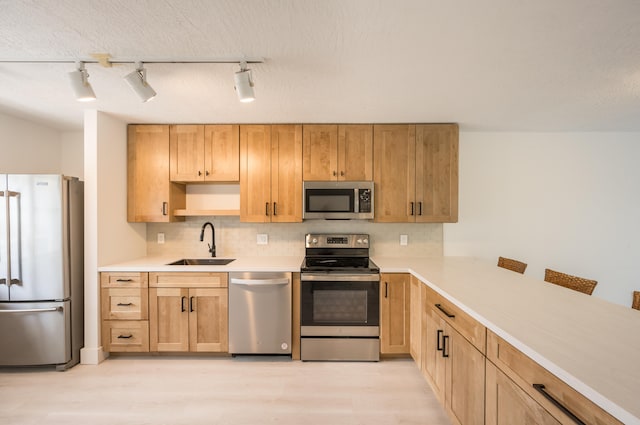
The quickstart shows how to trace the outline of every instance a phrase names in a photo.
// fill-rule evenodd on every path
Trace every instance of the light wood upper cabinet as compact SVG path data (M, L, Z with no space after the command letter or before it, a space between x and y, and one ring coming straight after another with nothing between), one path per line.
M240 129L240 174L240 216L242 222L302 222L302 125L242 125Z
M186 194L184 185L171 183L169 177L169 152L170 142L168 125L129 125L128 129L127 222L164 222L183 221L185 217L176 217L173 213L174 209L185 208Z
M171 125L170 130L170 173L171 181L180 182L234 182L239 180L239 125Z
M410 275L403 273L383 273L380 277L380 350L381 354L404 354L409 353L410 327Z
M374 125L374 179L376 183L375 204L375 222L456 222L458 213L458 128L456 124L434 124L414 125Z
M373 179L373 132L372 125L362 124L364 125L303 125L303 180L308 181L369 181Z

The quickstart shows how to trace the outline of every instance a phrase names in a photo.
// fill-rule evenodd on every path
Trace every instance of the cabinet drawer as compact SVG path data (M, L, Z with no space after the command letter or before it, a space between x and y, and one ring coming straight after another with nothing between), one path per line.
M486 328L466 313L429 287L425 285L426 289L426 298L427 308L431 308L465 338L475 346L478 350L484 354L486 350Z
M574 424L569 415L543 395L540 389L534 388L534 384L545 386L542 390L586 424L610 424L623 425L620 422L575 390L514 347L490 331L488 331L487 342L487 358L508 376L543 407L562 423Z
M101 300L102 316L102 320L144 320L148 319L148 292L147 288L102 288Z
M106 273L101 273L101 287L106 288L144 288L148 287L148 273L144 272L110 272Z
M103 321L102 328L102 332L103 350L107 352L149 352L149 321Z
M168 288L213 287L228 287L228 274L215 272L161 272L155 273L149 273L149 287Z

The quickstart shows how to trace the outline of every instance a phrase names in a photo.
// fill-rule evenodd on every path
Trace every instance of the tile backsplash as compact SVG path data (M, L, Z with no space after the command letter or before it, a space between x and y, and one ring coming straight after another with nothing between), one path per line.
M369 233L372 245L370 251L371 256L437 256L443 254L443 224L397 224L375 223L364 221L341 221L309 220L302 223L241 223L238 217L187 217L184 223L147 223L147 255L162 255L182 257L204 257L209 256L207 244L211 242L211 231L207 227L203 243L199 239L201 226L208 220L215 225L217 257L262 256L304 256L304 237L306 233ZM268 245L257 245L257 234L268 234ZM400 235L408 235L408 245L400 246ZM165 244L157 244L157 233L164 233Z

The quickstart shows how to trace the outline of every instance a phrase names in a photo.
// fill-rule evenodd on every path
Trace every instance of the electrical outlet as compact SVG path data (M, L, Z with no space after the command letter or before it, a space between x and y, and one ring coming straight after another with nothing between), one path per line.
M267 245L268 243L268 234L257 234L257 244L260 245Z
M400 244L401 246L405 246L408 245L408 235L402 234L400 236Z
M164 244L165 242L165 234L161 232L157 233L157 243L160 244Z

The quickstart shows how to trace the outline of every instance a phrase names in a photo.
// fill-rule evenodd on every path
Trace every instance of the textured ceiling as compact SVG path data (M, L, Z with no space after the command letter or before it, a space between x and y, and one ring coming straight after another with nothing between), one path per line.
M118 58L201 59L244 56L265 58L265 63L251 65L256 83L256 101L247 105L238 102L233 89L234 64L148 64L148 81L159 94L152 102L142 104L122 79L134 65L120 65L107 68L88 63L89 78L99 100L88 104L75 102L65 73L73 70L73 64L0 64L0 112L42 123L63 130L81 129L84 108L98 109L115 115L128 122L204 123L363 122L458 122L463 130L516 131L640 131L640 0L539 0L535 1L479 0L368 0L147 0L0 0L0 60L79 59L101 51Z

